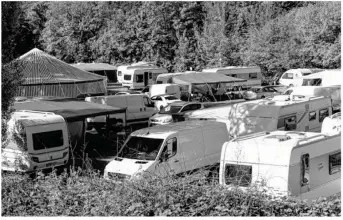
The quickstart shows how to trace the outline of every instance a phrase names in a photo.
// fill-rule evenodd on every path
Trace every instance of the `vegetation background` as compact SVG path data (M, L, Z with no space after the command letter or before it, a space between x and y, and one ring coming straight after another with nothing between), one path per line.
M2 1L2 59L3 63L14 59L36 47L68 63L83 62L105 62L115 65L140 61L151 61L160 66L167 68L169 72L183 71L191 69L200 71L206 67L213 67L233 65L259 65L267 76L293 68L310 67L317 68L340 68L341 52L341 1L314 2L292 1L282 2L238 1L216 2L209 1L197 2L151 2L147 1L137 2L6 2Z

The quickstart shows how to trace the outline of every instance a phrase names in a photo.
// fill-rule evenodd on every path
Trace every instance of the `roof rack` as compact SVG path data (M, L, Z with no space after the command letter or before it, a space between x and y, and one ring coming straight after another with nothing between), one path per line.
M329 137L329 135L323 134L317 134L319 135L315 135L310 137L304 138L298 141L297 140L297 145L300 145L301 142L309 141L309 140L321 137L326 138L324 137Z
M270 132L262 131L264 132L259 132L251 134L238 137L231 140L232 142L237 141L241 141L255 137L259 137L270 134Z

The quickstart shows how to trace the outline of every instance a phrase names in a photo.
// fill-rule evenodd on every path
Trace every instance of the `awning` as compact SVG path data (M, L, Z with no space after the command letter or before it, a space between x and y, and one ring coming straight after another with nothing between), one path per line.
M75 64L71 64L72 66L82 70L89 71L93 71L110 70L117 70L117 67L106 63L79 63Z
M222 83L223 83L243 82L247 80L243 79L227 76L223 74L211 73L187 73L189 74L178 75L173 77L172 80L173 83L184 85L188 85L193 84L191 85L203 84Z
M61 115L67 121L75 121L84 120L85 118L98 116L103 115L119 113L125 113L127 108L118 108L106 105L88 102L81 100L69 98L62 99L31 99L20 102L14 102L14 109L19 110L26 110L52 112L56 114Z

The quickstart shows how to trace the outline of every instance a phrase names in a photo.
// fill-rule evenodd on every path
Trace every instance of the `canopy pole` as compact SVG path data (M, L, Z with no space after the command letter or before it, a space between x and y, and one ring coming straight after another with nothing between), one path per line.
M206 84L209 89L209 90L215 101L216 103L217 101L213 93L212 94L212 89L206 82Z

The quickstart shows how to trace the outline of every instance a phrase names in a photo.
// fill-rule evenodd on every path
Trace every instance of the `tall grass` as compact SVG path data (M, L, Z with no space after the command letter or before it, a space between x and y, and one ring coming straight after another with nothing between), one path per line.
M243 192L237 189L230 191L219 185L214 184L197 174L187 175L181 178L174 176L161 177L151 174L146 174L135 180L114 181L103 179L100 173L90 169L84 170L72 168L60 174L53 172L46 176L40 172L34 180L26 175L21 175L10 173L2 173L2 216L299 216L303 215L318 216L340 216L341 208L340 195L316 202L311 205L292 199L286 199L276 200L267 195L257 191Z

